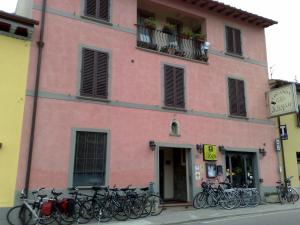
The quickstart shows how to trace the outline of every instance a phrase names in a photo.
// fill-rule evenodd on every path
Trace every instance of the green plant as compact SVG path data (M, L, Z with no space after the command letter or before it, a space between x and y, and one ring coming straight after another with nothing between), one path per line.
M194 33L194 37L193 35L194 39L201 41L205 41L206 37L206 34L204 33L196 33L195 35Z
M156 29L157 25L157 21L152 17L148 17L150 18L146 18L144 21L144 26L147 28L152 29Z
M176 30L176 25L174 24L167 23L163 24L163 31L167 33L174 33Z
M194 34L191 30L187 29L185 29L181 32L181 36L185 38L190 38L194 36Z

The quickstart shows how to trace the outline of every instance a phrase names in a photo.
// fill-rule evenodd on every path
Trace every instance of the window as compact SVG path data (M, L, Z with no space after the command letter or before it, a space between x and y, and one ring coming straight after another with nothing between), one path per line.
M106 157L107 135L106 133L105 133L78 131L76 133L75 160L74 158L73 186L84 186L101 185L105 185L105 179Z
M230 78L228 79L229 97L229 103L230 115L238 116L242 116L245 117L246 115L246 107L245 98L244 81Z
M106 99L108 98L108 64L109 58L108 53L98 51L84 48L82 50L82 59L81 78L81 82L80 95L82 96Z
M183 68L179 68L167 65L164 65L164 96L165 106L167 106L179 108L184 108L185 106L184 85L184 70Z
M241 34L240 30L226 26L225 28L226 30L226 50L228 53L232 53L238 55L242 55L241 40Z
M85 0L84 15L90 17L109 22L110 20L110 0Z

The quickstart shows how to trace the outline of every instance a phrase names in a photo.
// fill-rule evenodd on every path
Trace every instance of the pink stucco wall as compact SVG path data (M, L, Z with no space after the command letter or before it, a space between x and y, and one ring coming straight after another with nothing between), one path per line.
M146 185L155 178L155 157L148 145L149 140L166 143L175 143L195 145L199 143L208 143L236 148L266 148L267 156L260 160L261 175L265 186L274 186L277 179L277 161L273 145L275 135L274 126L269 124L251 123L245 120L237 120L219 119L166 111L145 110L95 104L84 101L69 101L44 98L39 98L37 121L32 170L31 187L43 186L61 188L67 187L71 160L71 128L89 128L110 130L111 137L109 150L110 158L109 183L121 185ZM267 113L265 94L268 88L266 67L248 63L240 59L210 54L208 65L148 52L136 49L136 35L116 30L106 26L97 25L83 20L78 20L47 13L40 91L72 97L77 95L79 52L81 44L109 50L112 54L111 83L111 100L115 101L157 106L162 106L161 69L162 62L185 66L187 109L197 111L226 115L228 114L227 89L227 75L245 79L248 117L267 121ZM187 4L177 1L163 1L153 0L158 6L163 5L196 16L204 17L206 21L207 36L212 48L220 53L224 52L224 25L228 24L240 28L242 32L244 57L261 62L266 63L264 30L250 25L193 8ZM137 4L136 0L112 0L112 24L135 31ZM18 188L23 187L31 117L32 97L27 96L18 182ZM64 1L54 0L48 2L48 7L68 14L80 16L80 0L70 0ZM29 92L33 90L34 85L37 51L36 45L32 45L28 87ZM179 122L181 137L170 137L169 125L174 118ZM34 9L34 19L40 19L40 11ZM34 42L38 39L39 26L34 32ZM196 163L203 164L202 159L196 159ZM37 5L42 1L35 0ZM221 154L218 160L221 164Z

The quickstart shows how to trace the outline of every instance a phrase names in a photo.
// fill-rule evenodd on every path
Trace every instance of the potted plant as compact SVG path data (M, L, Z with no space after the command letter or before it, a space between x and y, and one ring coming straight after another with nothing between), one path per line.
M163 32L170 34L171 34L175 33L176 29L176 25L174 24L166 23L164 24L163 25Z
M193 36L195 40L200 41L205 41L206 39L206 34L204 33L195 33L197 34L193 34L195 35Z
M189 39L194 36L194 34L190 29L186 29L182 31L180 35L182 38Z
M148 17L150 18L146 18L144 21L144 26L149 29L155 30L157 26L157 21L152 17Z

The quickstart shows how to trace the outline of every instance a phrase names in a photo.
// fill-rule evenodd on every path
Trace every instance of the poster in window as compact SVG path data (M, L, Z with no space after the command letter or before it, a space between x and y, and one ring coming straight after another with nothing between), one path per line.
M203 155L204 161L216 161L217 159L217 150L216 145L204 144L204 148Z

